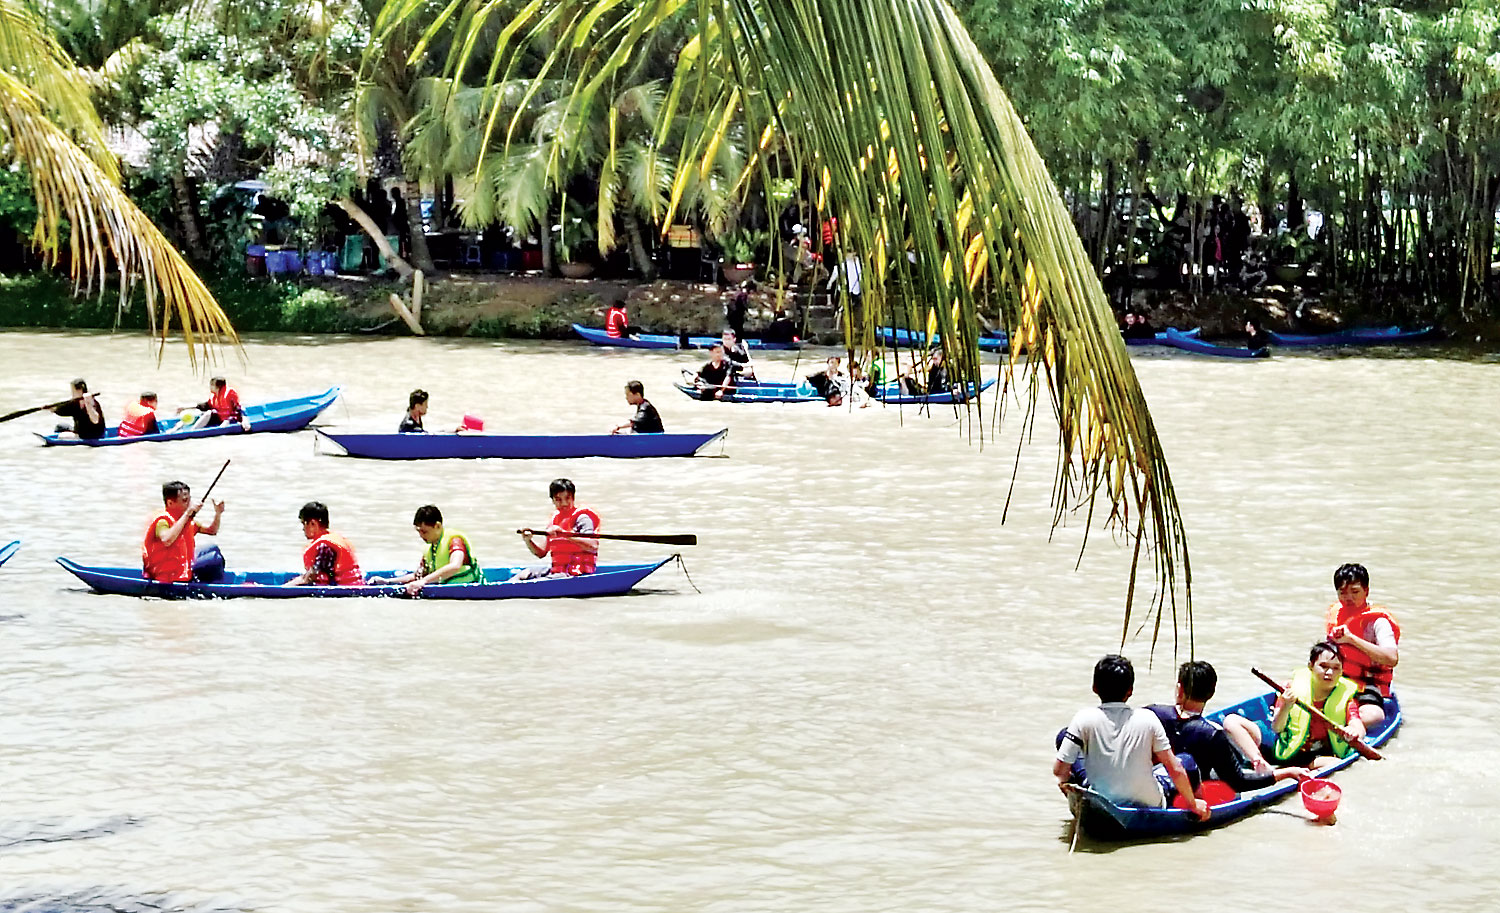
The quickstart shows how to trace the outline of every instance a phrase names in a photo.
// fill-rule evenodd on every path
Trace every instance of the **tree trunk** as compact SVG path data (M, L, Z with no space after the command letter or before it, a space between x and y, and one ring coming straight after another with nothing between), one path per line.
M172 176L171 181L174 205L183 246L192 261L200 264L205 263L212 257L206 246L200 219L198 197L195 183L181 171Z
M656 267L648 252L644 243L642 228L638 219L633 213L626 212L623 219L628 241L628 247L632 262L644 281L653 281L656 277Z
M541 247L543 271L544 275L551 276L556 275L551 237L550 213L545 213L539 224L538 229Z
M410 252L415 267L429 275L436 275L437 269L431 256L425 236L425 231L421 211L421 190L419 182L408 177L403 179L402 193L405 210L404 216L408 229Z
M337 200L336 204L358 224L372 240L384 256L388 264L395 270L402 279L410 279L414 271L412 266L399 255L390 245L381 229L365 211L350 200L346 198Z

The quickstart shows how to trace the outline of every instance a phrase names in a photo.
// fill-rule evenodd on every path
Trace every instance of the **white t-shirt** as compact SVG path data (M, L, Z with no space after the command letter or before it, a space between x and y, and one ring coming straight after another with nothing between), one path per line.
M1081 756L1090 787L1116 802L1137 804L1151 807L1165 807L1165 797L1153 771L1155 751L1170 751L1170 743L1164 728L1155 713L1148 709L1133 709L1123 702L1111 702L1079 711L1067 728L1067 733L1058 750L1057 759L1070 764Z

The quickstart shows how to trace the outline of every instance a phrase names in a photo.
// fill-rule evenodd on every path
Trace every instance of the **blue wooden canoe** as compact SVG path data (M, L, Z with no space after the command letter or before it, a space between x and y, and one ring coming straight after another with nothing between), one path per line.
M881 340L885 345L908 347L927 347L928 334L921 331L909 331L905 329L887 326L882 326L878 330ZM978 347L984 351L999 351L1008 348L1008 339L1005 332L988 332L978 338ZM932 334L931 345L937 345L941 339L940 334Z
M639 334L628 337L610 337L604 329L585 327L576 323L571 326L577 334L594 345L611 347L657 349L682 349L680 337L661 334ZM772 350L801 349L801 342L782 343L768 342L753 338L741 340L751 349ZM688 338L688 348L708 349L721 341L721 337L694 336Z
M234 423L199 429L175 430L178 423L176 418L159 420L161 433L120 438L117 434L117 425L107 429L104 437L96 440L82 440L70 435L37 434L46 446L111 446L150 442L175 441L227 435L266 432L292 432L304 428L335 401L340 393L340 387L332 387L322 393L243 407L244 414L250 425L249 431Z
M725 396L722 402L741 403L826 403L825 399L812 390L810 385L778 384L736 388L734 392ZM896 384L888 384L874 397L879 401L893 405L945 405L963 401L976 395L971 383L966 394L957 390L936 394L911 395L904 392ZM673 385L680 391L694 399L699 399L697 390L691 385L679 383ZM997 382L992 378L983 382L978 392L986 391Z
M1196 327L1185 331L1172 328L1165 331L1158 331L1152 337L1125 338L1125 342L1129 346L1168 345L1167 336L1168 331L1188 337L1198 338L1202 331L1201 327Z
M5 564L16 552L19 548L21 543L18 539L0 547L0 565Z
M85 566L60 556L56 562L99 593L147 597L176 598L214 598L393 597L406 596L401 585L373 586L283 586L298 574L289 572L226 572L224 581L212 584L192 582L160 583L143 579L140 568ZM521 567L484 568L485 584L435 584L424 588L419 598L434 599L494 600L516 598L555 598L621 595L674 558L670 557L652 563L600 565L595 573L577 576L511 581ZM405 571L391 570L366 573L376 576L398 576Z
M1242 346L1227 346L1219 345L1170 329L1162 333L1164 345L1196 354L1225 358L1244 359L1265 358L1270 356L1268 347L1252 350Z
M1304 335L1300 334L1283 334L1272 331L1267 332L1268 337L1278 346L1297 347L1336 346L1371 346L1404 344L1431 340L1440 334L1435 327L1429 326L1413 330L1404 330L1396 326L1381 328L1358 328L1323 334Z
M1210 819L1202 822L1186 810L1120 805L1090 789L1070 785L1068 792L1069 809L1078 817L1079 824L1089 836L1104 840L1150 838L1191 833L1220 826L1243 817L1262 807L1296 793L1299 785L1295 779L1285 779L1262 789L1240 794L1232 800L1210 807ZM1276 694L1267 693L1205 716L1219 722L1229 713L1236 713L1254 721L1269 721ZM1377 748L1389 741L1401 725L1402 717L1399 701L1393 696L1385 701L1386 720L1365 738L1366 743ZM1324 778L1345 769L1361 759L1358 753L1352 752L1336 763L1316 772L1315 777Z
M376 459L399 460L456 458L557 459L592 457L632 458L657 457L690 457L709 444L727 435L728 428L709 433L541 435L461 434L345 434L318 430L320 434L344 449L348 456Z

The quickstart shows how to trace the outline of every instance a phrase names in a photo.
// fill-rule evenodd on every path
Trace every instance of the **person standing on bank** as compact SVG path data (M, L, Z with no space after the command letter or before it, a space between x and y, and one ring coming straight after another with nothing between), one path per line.
M657 410L645 397L643 383L637 380L631 380L625 386L625 397L628 404L636 407L636 411L631 420L613 428L610 433L657 434L664 433L664 426Z

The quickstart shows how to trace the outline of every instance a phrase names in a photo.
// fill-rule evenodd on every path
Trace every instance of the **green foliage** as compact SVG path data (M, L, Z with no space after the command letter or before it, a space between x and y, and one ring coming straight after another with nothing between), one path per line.
M15 232L24 237L30 234L34 227L38 214L30 176L21 164L17 163L6 167L0 167L0 222L9 225Z
M743 228L736 228L717 239L723 251L723 260L727 264L753 263L769 241L769 233L754 231Z

